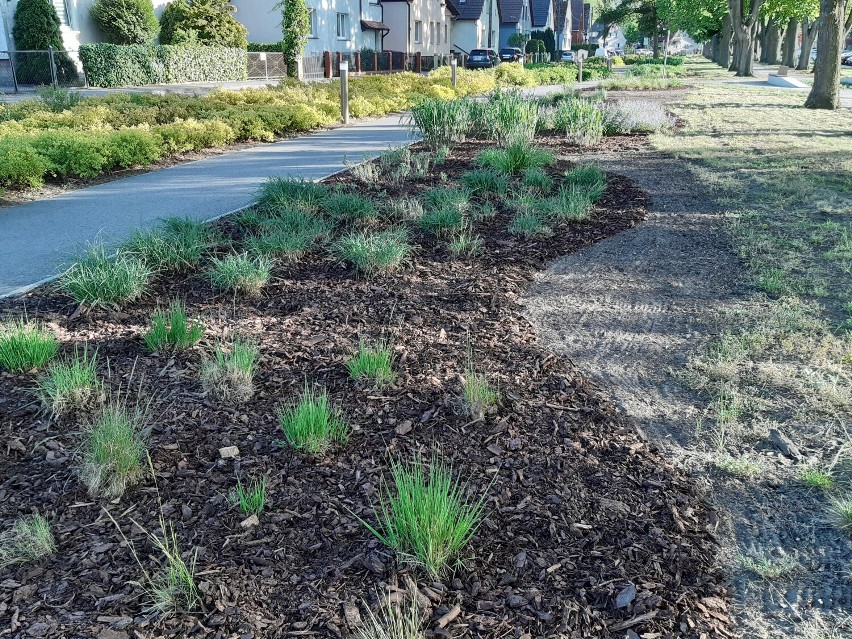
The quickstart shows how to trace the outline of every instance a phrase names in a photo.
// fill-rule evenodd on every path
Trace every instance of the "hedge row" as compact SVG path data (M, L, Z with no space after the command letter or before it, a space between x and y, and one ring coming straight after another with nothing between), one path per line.
M250 52L277 52L284 53L284 43L280 41L273 43L261 43L249 42L246 49Z
M81 44L80 57L90 85L101 87L116 87L152 84L212 81L245 80L247 76L247 55L245 49L212 46L130 45L117 45L105 43Z

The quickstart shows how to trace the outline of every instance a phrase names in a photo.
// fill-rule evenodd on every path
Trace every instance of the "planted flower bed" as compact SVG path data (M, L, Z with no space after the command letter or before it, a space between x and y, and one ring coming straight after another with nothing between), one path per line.
M470 125L451 134L452 148L436 145L427 122L444 114L420 112L427 142L412 150L397 149L320 185L275 179L265 185L258 207L208 227L180 220L136 237L106 266L97 251L59 283L2 306L6 317L27 314L30 330L18 324L0 333L3 529L30 543L3 570L0 605L11 618L12 633L29 636L377 636L376 627L396 629L392 636L624 636L626 631L682 637L725 632L724 600L705 508L691 487L569 363L540 348L517 303L528 280L550 260L630 227L644 218L646 198L628 180L569 160L578 138L566 139L574 120L546 105L500 94L485 104L463 103ZM57 379L67 401L55 403ZM58 359L50 336L62 343Z

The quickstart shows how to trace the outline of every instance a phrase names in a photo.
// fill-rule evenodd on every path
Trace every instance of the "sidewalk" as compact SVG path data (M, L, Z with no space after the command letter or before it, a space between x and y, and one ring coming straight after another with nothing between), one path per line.
M411 133L398 114L385 117L234 152L77 190L56 198L27 203L0 210L0 297L17 294L57 276L87 243L99 237L113 246L129 236L134 229L153 227L159 219L170 216L186 216L208 221L254 203L259 185L269 176L296 176L311 180L321 179L345 168L344 160L356 161L365 156L373 157L390 146L411 143Z

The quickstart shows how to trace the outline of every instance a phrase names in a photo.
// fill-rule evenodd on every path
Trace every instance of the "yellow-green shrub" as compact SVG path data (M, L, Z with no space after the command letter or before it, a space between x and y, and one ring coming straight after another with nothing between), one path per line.
M525 70L521 63L517 62L509 62L498 65L494 73L496 82L501 85L520 86L531 86L536 84L536 77Z
M139 128L137 129L125 129L111 134L109 141L109 152L112 165L126 168L137 165L146 166L158 160L162 155L163 142L161 137L153 133L147 128Z
M154 127L156 132L162 140L163 149L167 153L177 153L215 147L221 147L231 143L236 140L236 133L227 123L217 120L209 120L201 121L190 119Z
M50 163L36 151L32 143L32 139L28 137L8 137L0 138L0 155L3 159L0 163L0 185L16 185L34 187L40 186L43 182L43 177L50 168Z
M55 175L87 178L96 176L110 166L109 136L75 130L59 129L40 132L34 139L33 145L38 153L50 163L50 172Z

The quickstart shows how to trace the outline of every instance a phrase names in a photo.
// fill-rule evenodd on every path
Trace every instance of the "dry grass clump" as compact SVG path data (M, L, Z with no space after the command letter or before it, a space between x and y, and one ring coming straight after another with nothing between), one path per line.
M56 551L56 545L48 522L42 515L35 514L18 518L9 529L0 533L0 569L4 569L12 565L35 561Z
M256 369L259 350L256 344L240 339L236 339L230 344L221 344L216 346L212 354L202 361L200 374L204 390L225 401L245 402L254 395L254 384L253 380Z
M97 351L90 355L87 346L81 351L76 345L73 355L61 361L51 363L46 372L38 377L37 382L38 388L37 393L43 405L56 417L77 410L100 404L103 400L103 386L97 375Z

